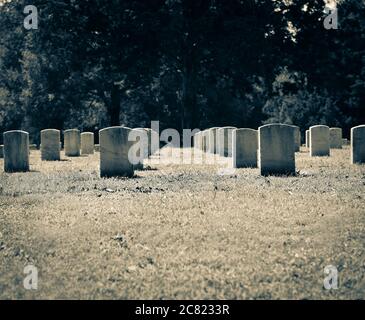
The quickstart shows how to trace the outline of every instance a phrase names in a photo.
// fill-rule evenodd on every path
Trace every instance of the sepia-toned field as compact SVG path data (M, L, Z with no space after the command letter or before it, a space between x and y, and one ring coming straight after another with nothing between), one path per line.
M297 155L298 177L260 177L258 169L240 169L229 175L218 175L218 165L151 165L150 170L137 171L134 179L99 179L99 153L89 157L69 158L59 162L40 162L40 151L31 151L31 173L3 174L3 159L0 160L0 299L235 299L365 299L365 166L352 166L349 161L350 151L347 146L344 150L332 150L331 158L310 158L304 147ZM39 273L39 290L28 291L23 288L24 267L30 264L37 266ZM334 265L339 271L339 289L330 291L323 289L324 267Z

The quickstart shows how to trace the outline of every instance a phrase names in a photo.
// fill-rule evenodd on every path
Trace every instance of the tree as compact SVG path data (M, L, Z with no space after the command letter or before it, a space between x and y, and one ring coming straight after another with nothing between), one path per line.
M0 90L0 132L21 128L25 114L25 110L22 104L22 92L23 82L21 61L22 57L21 53L23 48L24 40L24 35L22 26L18 21L23 21L22 10L22 1L18 1L0 5ZM2 135L0 135L0 142L2 142Z

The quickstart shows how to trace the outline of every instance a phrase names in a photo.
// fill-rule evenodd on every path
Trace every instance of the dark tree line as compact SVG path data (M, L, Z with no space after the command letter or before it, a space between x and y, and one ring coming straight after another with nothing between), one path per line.
M151 0L147 1L127 0L59 0L55 1L33 0L13 0L0 7L0 132L21 128L36 133L45 128L65 129L71 127L94 131L106 126L123 124L132 127L148 126L151 120L160 120L161 127L192 128L231 125L239 127L256 127L266 122L280 122L296 124L304 129L313 124L324 124L344 127L346 134L351 126L365 123L365 1L345 0L338 4L339 29L327 31L322 24L326 16L323 0ZM39 13L39 29L27 31L23 26L23 9L28 3L36 6Z

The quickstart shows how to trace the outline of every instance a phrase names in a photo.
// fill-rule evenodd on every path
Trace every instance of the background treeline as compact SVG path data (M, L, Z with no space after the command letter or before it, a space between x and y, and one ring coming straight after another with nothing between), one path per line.
M201 128L230 125L256 128L263 123L278 122L300 125L303 129L315 124L344 127L346 136L350 127L365 123L365 2L361 0L346 0L339 3L339 30L326 30L322 24L326 15L323 0L150 0L146 1L116 0L31 0L13 0L0 7L0 132L12 129L23 129L29 131L36 142L39 130L47 128L65 129L73 127L94 132L103 127L122 124L132 127L148 127L151 120L159 120L162 128ZM39 12L39 30L25 30L23 9L27 4L35 5Z

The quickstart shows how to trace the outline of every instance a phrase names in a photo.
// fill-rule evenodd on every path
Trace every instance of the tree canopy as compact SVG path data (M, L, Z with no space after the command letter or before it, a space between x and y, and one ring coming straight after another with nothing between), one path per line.
M345 0L337 3L339 24L338 29L327 30L322 23L329 14L324 11L325 3L321 0L153 0L147 1L125 0L61 0L49 1L35 0L30 3L38 9L39 28L28 30L23 27L25 0L12 0L0 6L0 132L12 129L24 129L36 133L45 128L65 129L71 127L94 131L109 125L126 125L132 127L148 126L151 120L159 120L162 127L187 128L201 128L229 125L254 128L268 122L280 122L299 125L304 129L313 124L324 124L343 127L348 134L349 127L365 123L365 1Z

